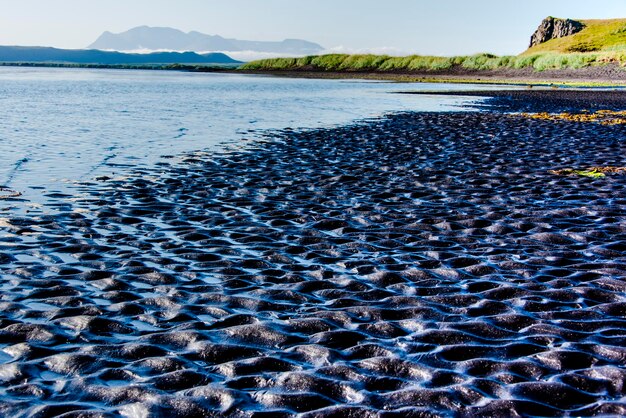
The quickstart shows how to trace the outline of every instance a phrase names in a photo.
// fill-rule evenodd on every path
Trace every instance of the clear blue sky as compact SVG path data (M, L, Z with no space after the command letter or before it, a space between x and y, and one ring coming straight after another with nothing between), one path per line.
M174 27L186 31L196 30L205 33L250 40L281 40L285 38L299 38L317 42L327 48L343 47L346 51L370 50L428 54L445 55L491 52L499 54L515 54L525 50L531 33L547 15L576 18L626 18L626 0L336 0L0 0L0 45L38 45L68 48L83 48L93 41L104 31L121 32L139 25Z

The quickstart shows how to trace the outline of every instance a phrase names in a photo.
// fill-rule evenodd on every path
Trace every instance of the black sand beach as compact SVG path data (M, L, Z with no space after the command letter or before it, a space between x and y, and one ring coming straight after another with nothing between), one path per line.
M283 77L303 78L358 79L385 80L403 82L414 82L477 83L500 84L548 85L553 84L559 85L610 86L623 85L626 80L626 72L622 66L614 64L592 65L586 67L573 69L548 69L539 71L531 67L521 68L503 68L487 70L468 69L458 65L442 70L416 70L374 71L345 69L340 71L331 71L306 67L287 70L272 69L260 70L236 69L235 73L253 74Z
M558 416L626 415L626 175L610 174L600 178L554 175L550 170L596 166L626 166L625 126L537 120L505 112L603 108L626 109L626 95L549 92L549 99L532 90L492 99L486 112L406 113L340 128L275 133L263 141L219 156L200 153L149 169L137 169L124 179L102 179L80 186L80 196L53 196L60 214L7 217L1 221L0 254L2 297L0 304L0 416L41 417L151 416L304 417ZM1 206L20 205L18 199L5 199Z
M622 89L608 89L582 90L574 88L566 89L528 87L524 89L498 90L471 90L460 93L451 91L434 91L430 92L405 90L398 93L403 94L423 94L445 96L457 96L491 98L485 104L485 110L497 110L503 112L573 112L606 110L619 111L624 110L626 105L626 92Z

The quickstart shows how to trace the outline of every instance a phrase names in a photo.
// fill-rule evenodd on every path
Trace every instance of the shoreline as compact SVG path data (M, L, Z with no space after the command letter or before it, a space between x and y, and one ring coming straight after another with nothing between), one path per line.
M233 71L233 66L226 64L211 66L192 64L90 64L68 63L50 63L28 62L0 62L0 67L38 68L52 68L103 69L126 70L144 70L167 71L196 72L205 72L209 73L214 72L218 73L223 72Z
M555 89L549 88L542 88L532 89L528 88L523 90L471 90L459 92L451 91L413 91L407 90L395 92L397 94L420 95L451 96L480 97L487 98L487 102L482 108L503 112L547 112L551 113L572 112L592 112L604 110L623 111L626 107L626 90L619 89L615 90L609 90L566 88Z
M358 79L384 81L400 83L451 83L563 87L606 87L621 88L626 87L626 69L613 65L609 65L569 70L553 70L537 71L528 68L516 70L512 69L494 70L468 70L458 69L447 71L383 72L360 71L342 71L344 72L301 70L244 70L233 68L227 65L221 66L212 66L177 64L132 65L49 63L16 63L2 62L0 67L64 68L111 69L146 70L173 71L208 73L220 73L268 76L293 78L330 79Z
M476 70L431 71L395 72L345 71L341 72L301 70L236 70L235 73L297 78L348 79L357 79L376 80L403 83L449 83L519 85L554 86L587 87L626 87L626 70L612 65L608 65L600 67L589 67L573 70L554 70L536 71L532 69Z
M542 120L502 112L547 109L626 107L626 93L604 102L603 95L550 90L551 101L536 91L523 91L514 98L493 94L486 112L406 112L343 127L279 132L240 151L188 154L178 161L134 169L125 177L78 184L76 196L57 196L62 212L57 215L14 217L0 219L0 263L6 283L0 318L0 345L11 362L2 366L5 396L0 405L0 415L125 414L248 417L256 413L275 416L361 416L365 418L434 415L625 415L625 359L626 175L612 174L599 178L553 174L568 168L624 165L623 126Z

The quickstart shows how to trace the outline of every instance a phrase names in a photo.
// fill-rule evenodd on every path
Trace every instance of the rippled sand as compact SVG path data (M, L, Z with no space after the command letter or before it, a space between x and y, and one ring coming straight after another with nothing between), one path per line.
M608 175L603 178L553 175L548 171L579 166L625 165L624 127L536 120L494 112L401 114L340 129L284 132L243 150L217 156L199 154L149 169L137 170L124 179L106 179L81 186L80 196L54 196L60 214L5 218L0 224L1 299L0 304L0 416L235 416L395 417L626 414L626 175Z

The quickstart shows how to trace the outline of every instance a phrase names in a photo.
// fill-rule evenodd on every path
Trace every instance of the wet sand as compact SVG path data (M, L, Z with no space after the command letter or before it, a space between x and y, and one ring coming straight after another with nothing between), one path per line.
M149 416L316 417L369 417L626 415L626 175L609 175L603 178L553 175L548 171L574 167L625 165L624 126L536 120L501 112L529 106L546 107L544 98L530 93L516 105L494 96L491 111L462 113L405 113L340 128L272 133L263 141L220 155L197 153L146 169L137 169L124 179L102 179L79 186L80 194L54 196L59 214L0 219L1 298L0 303L0 416ZM3 206L20 203L17 198L2 200Z
M565 112L573 112L607 110L619 111L626 109L626 90L620 89L593 90L575 89L559 89L538 87L514 90L471 90L460 93L452 91L412 91L407 89L397 93L404 94L450 96L456 96L489 98L485 104L485 109L511 113L522 112L550 112L554 113Z
M433 82L483 83L494 84L537 84L546 85L553 84L560 85L564 84L594 86L600 85L607 86L623 86L626 81L626 72L623 67L615 64L609 64L573 69L555 69L538 71L533 68L502 68L491 70L477 70L467 69L457 65L445 70L407 70L385 71L357 71L353 70L331 71L305 67L291 70L235 70L236 73L255 74L284 77L305 78L354 79L367 79L406 82L424 81Z

